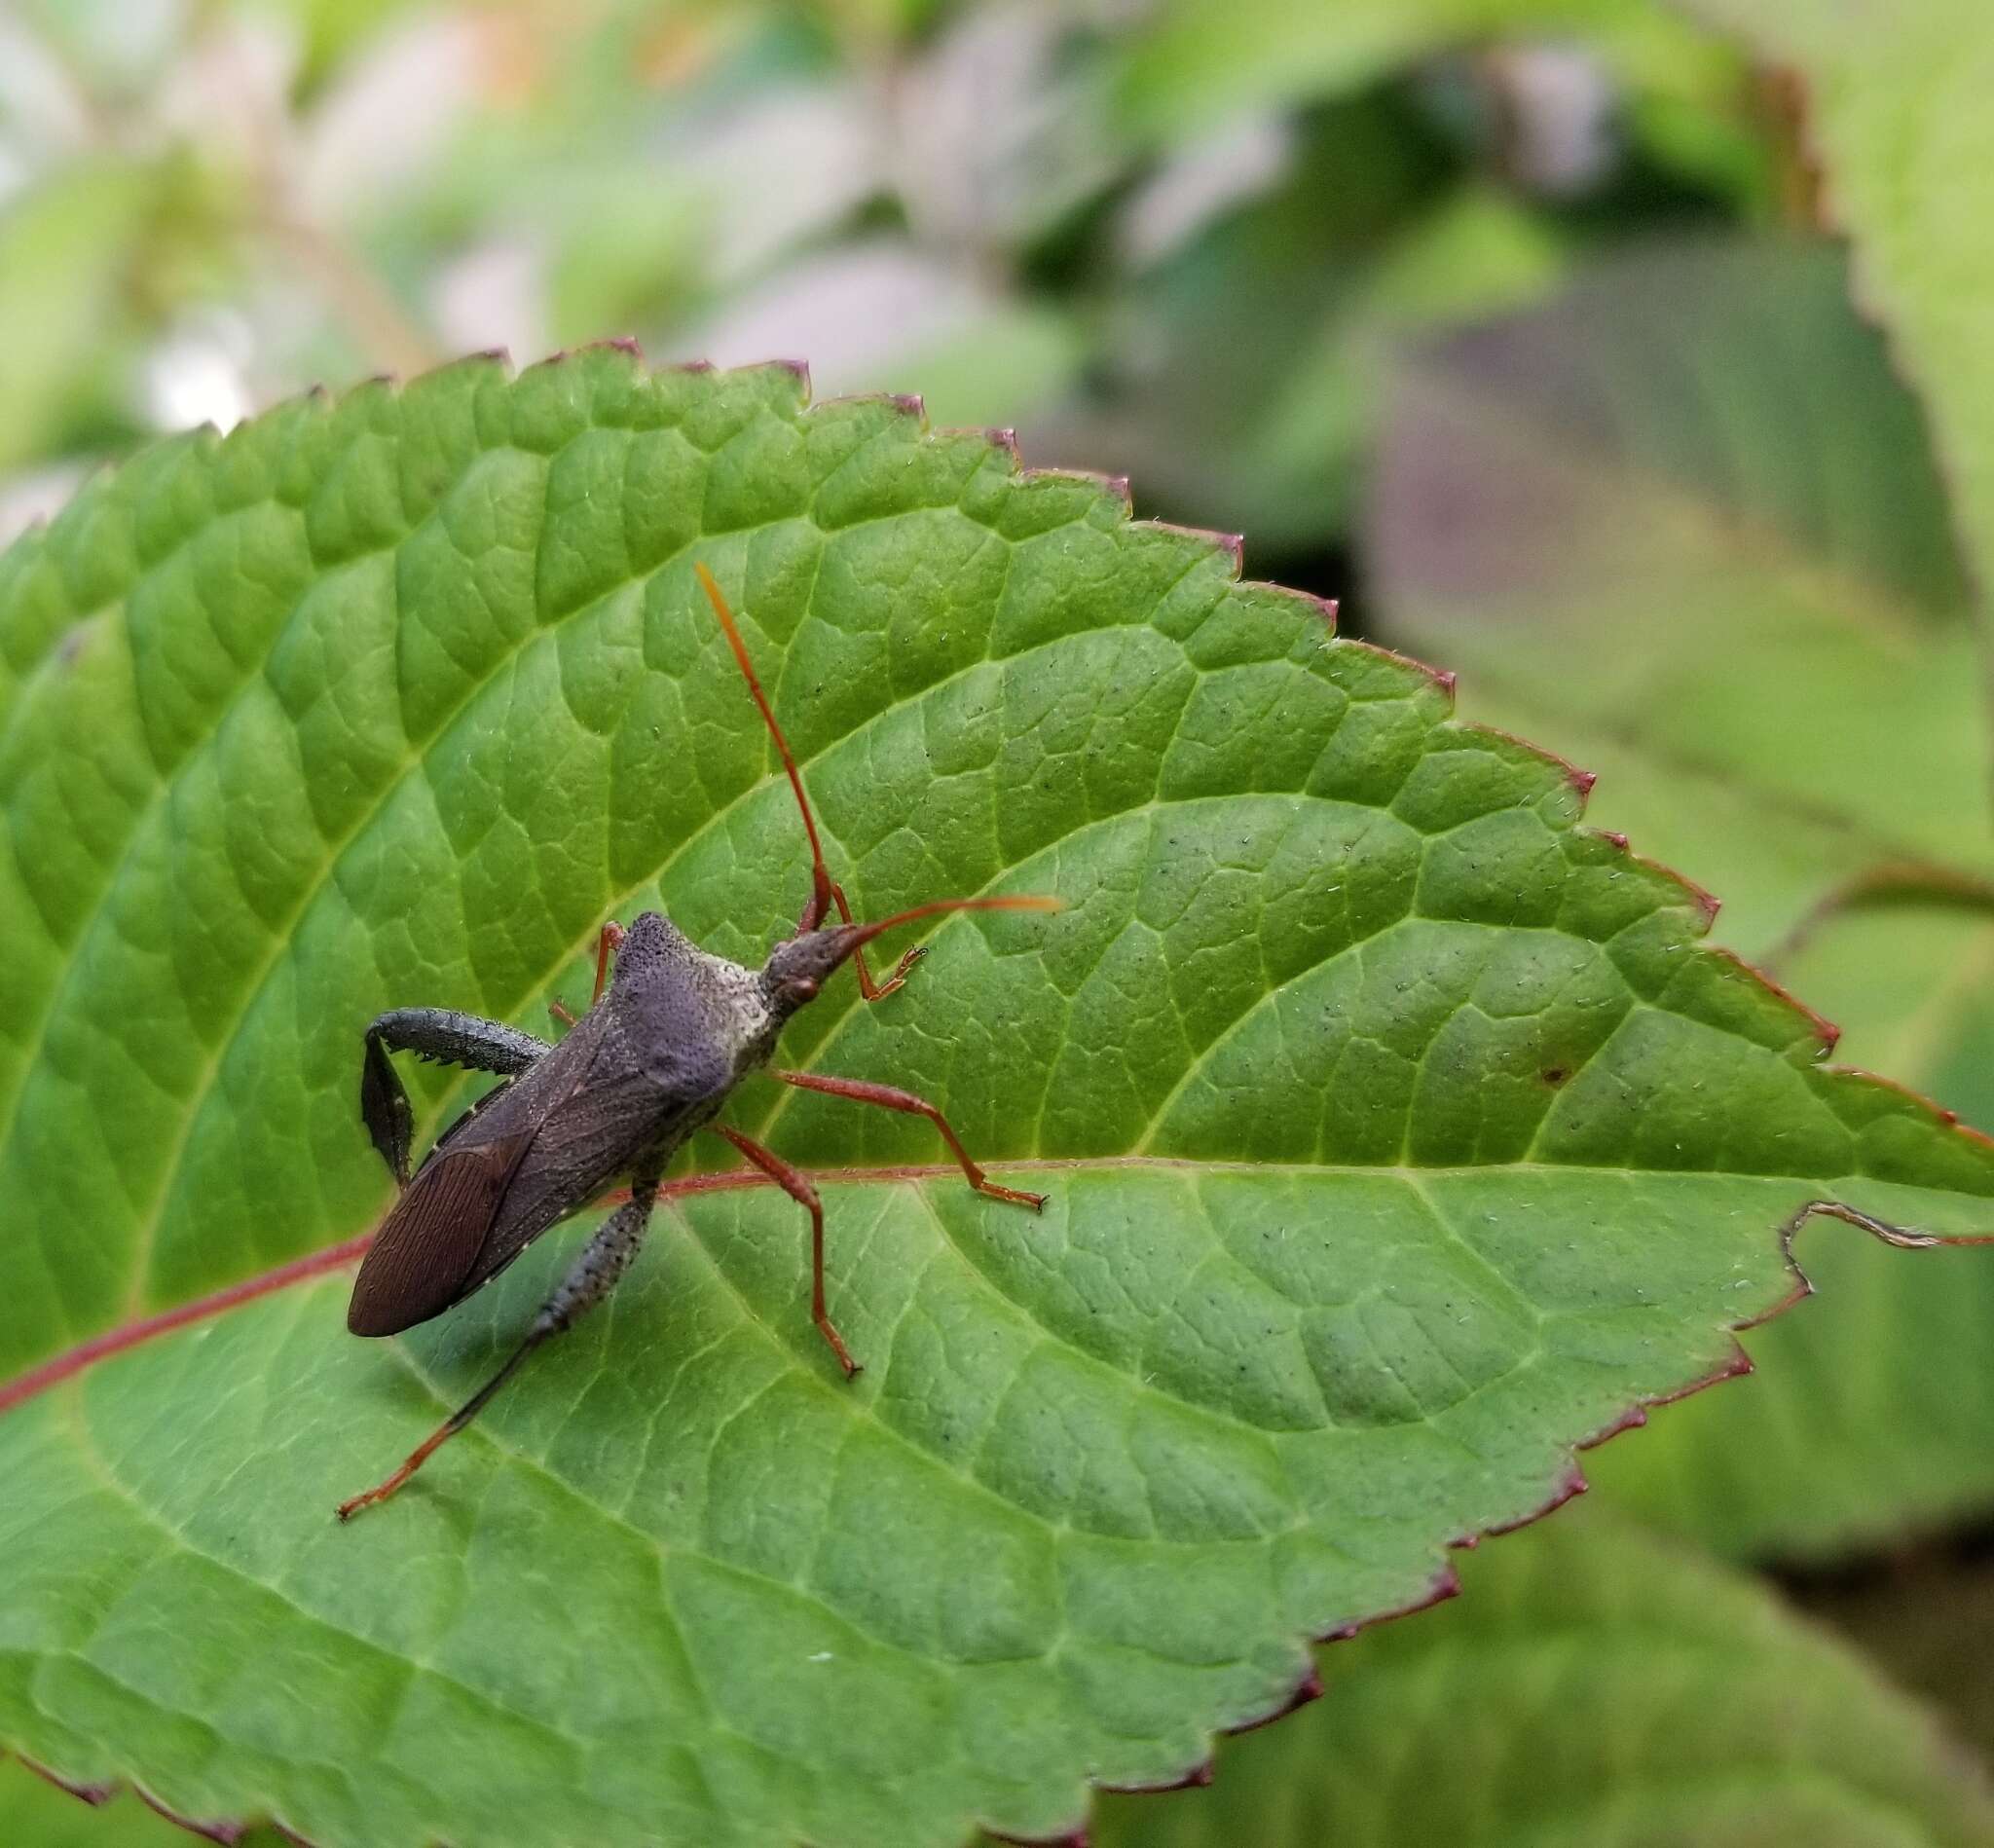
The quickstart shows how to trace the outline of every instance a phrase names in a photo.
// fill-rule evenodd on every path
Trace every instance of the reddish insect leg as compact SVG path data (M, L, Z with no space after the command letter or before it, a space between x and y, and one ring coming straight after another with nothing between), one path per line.
M599 1002L608 981L609 959L621 946L625 933L620 925L611 920L605 923L599 935L595 979L591 998L591 1009Z
M854 949L853 960L863 999L868 1003L875 1002L894 992L903 985L909 971L927 952L927 946L917 944L904 953L889 979L882 984L875 984L867 964L863 946ZM856 922L841 886L833 881L829 888L842 921L849 925Z
M810 1213L812 1222L812 1315L816 1326L830 1344L848 1379L861 1370L827 1312L824 1275L824 1222L822 1201L815 1187L802 1172L777 1155L730 1127L717 1125L712 1127Z
M603 926L599 936L595 979L590 1004L591 1009L598 1003L607 984L609 958L622 944L624 933L620 926L612 920ZM548 1004L549 1015L563 1026L571 1028L577 1023L576 1017L565 1004L557 999Z
M1047 1196L1009 1188L990 1181L979 1164L971 1158L947 1120L936 1106L905 1090L874 1083L801 1072L776 1071L772 1075L787 1084L907 1114L923 1116L933 1123L955 1156L973 1189L990 1197L1042 1209Z

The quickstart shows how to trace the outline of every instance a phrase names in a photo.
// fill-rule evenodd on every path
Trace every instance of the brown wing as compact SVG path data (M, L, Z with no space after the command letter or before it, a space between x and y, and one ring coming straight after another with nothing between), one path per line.
M373 1337L392 1335L440 1313L462 1297L514 1173L535 1136L529 1127L465 1149L446 1149L427 1162L401 1195L370 1245L357 1275L349 1309L348 1325L351 1334Z

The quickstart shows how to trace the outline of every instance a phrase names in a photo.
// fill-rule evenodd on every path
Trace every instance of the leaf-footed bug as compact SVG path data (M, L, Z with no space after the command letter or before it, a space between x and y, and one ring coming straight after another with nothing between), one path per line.
M883 932L923 917L964 910L1056 910L1059 901L1041 897L992 897L931 902L871 924L856 924L840 886L831 878L801 777L718 583L702 562L694 568L782 760L802 818L812 857L812 893L795 929L757 971L698 949L658 911L601 931L591 1009L578 1020L557 1009L571 1029L557 1045L496 1021L437 1008L402 1008L380 1015L365 1030L360 1090L361 1120L402 1189L362 1261L347 1322L356 1336L389 1336L444 1312L501 1272L537 1237L628 1174L631 1197L601 1225L500 1368L382 1483L337 1507L341 1521L394 1494L443 1442L464 1427L538 1345L605 1298L640 1250L667 1162L699 1128L711 1127L811 1214L813 1319L849 1379L860 1371L825 1308L823 1202L808 1177L768 1149L714 1120L740 1080L768 1063L785 1021L849 958L867 1002L895 992L923 949L909 948L885 983L873 982L862 947ZM504 1081L444 1131L411 1177L412 1109L388 1054L397 1051L500 1076ZM1045 1198L990 1182L936 1106L894 1087L799 1072L772 1074L792 1085L928 1118L948 1145L973 1189L1038 1209ZM833 905L842 924L822 928Z

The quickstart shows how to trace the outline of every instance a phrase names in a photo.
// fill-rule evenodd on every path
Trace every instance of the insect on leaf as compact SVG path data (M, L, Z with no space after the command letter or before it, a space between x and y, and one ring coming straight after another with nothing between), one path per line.
M1308 1640L1444 1593L1450 1541L1529 1519L1574 1489L1573 1447L1740 1363L1731 1331L1788 1300L1785 1238L1811 1210L1954 1235L1994 1221L1994 1150L1891 1085L1827 1068L1821 1023L1705 941L1706 900L1579 821L1585 778L1518 741L1454 722L1446 680L1331 633L1312 601L1237 579L1237 552L1212 537L1137 522L1106 483L1025 471L1001 437L929 430L905 399L809 405L794 370L647 373L623 351L592 351L521 374L476 362L149 450L0 562L0 1742L80 1782L132 1779L184 1815L275 1820L316 1843L958 1844L978 1823L1022 1837L1071 1830L1097 1785L1164 1784L1201 1763L1213 1733L1280 1709L1310 1669ZM808 1317L803 1216L759 1177L683 1172L616 1302L550 1349L395 1503L342 1531L330 1506L429 1428L517 1338L577 1236L543 1238L490 1290L393 1344L346 1334L347 1264L390 1194L356 1114L361 1026L387 1004L453 1006L542 1027L549 998L584 999L597 925L657 903L698 942L750 962L792 926L808 885L794 804L692 573L703 562L728 589L861 917L946 895L1052 892L1061 914L948 919L902 994L868 1010L841 984L794 1023L788 1060L929 1095L998 1177L1051 1196L1041 1219L972 1194L925 1123L762 1082L736 1094L727 1120L823 1178L833 1314L866 1370L848 1386ZM473 1094L439 1080L418 1098L418 1145Z

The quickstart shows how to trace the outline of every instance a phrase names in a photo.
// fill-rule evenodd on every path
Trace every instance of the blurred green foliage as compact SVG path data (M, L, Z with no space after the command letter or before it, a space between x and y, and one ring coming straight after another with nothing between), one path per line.
M1249 532L1266 566L1338 574L1391 351L1411 337L1538 297L1595 254L1666 228L1762 224L1777 213L1783 155L1741 54L1643 0L1457 0L1311 8L1289 0L957 4L944 0L644 0L437 6L318 0L19 0L0 57L1 468L112 455L145 429L236 416L314 384L505 345L518 359L604 335L637 335L654 358L808 356L821 393L918 385L938 422L1018 424L1035 459L1127 472L1160 511Z
M145 433L246 413L312 386L505 345L522 362L559 345L635 334L653 359L808 357L819 393L920 388L937 423L1017 425L1028 460L1130 475L1139 511L1246 533L1252 571L1345 598L1345 625L1464 670L1461 704L1605 773L1592 814L1719 891L1729 939L1837 1016L1851 1058L1904 1074L1994 1128L1994 833L1982 636L1994 410L1977 386L1994 346L1984 99L1994 30L1974 0L1938 0L1903 18L1807 0L18 0L0 16L0 540ZM1689 1406L1600 1460L1604 1499L1748 1568L1806 1558L1805 1598L1985 1741L1985 1573L1971 1537L1994 1520L1990 1280L1846 1247L1800 1254L1825 1280L1822 1300L1753 1341L1762 1379ZM1442 1611L1373 1655L1454 1646ZM1583 1539L1639 1569L1642 1547L1606 1523ZM1405 1749L1448 1749L1442 1712Z

